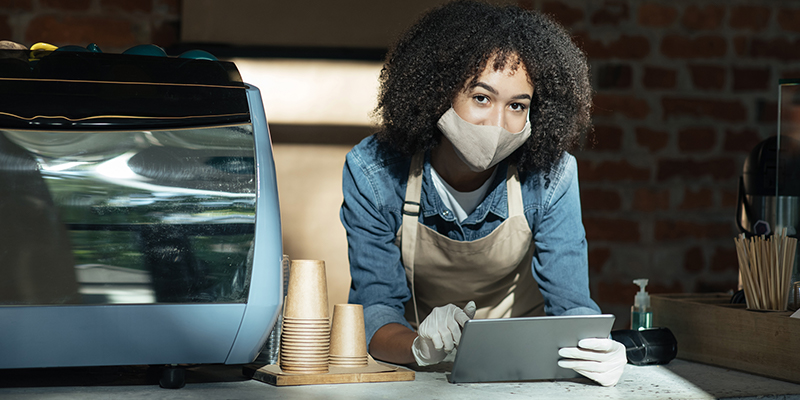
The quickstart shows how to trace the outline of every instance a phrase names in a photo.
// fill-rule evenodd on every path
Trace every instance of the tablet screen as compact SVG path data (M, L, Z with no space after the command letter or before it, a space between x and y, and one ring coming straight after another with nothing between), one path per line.
M552 316L519 318L470 320L465 324L455 358L450 379L452 383L568 379L580 376L573 370L562 368L556 364L559 359L558 350L563 347L576 347L579 340L592 337L608 339L615 317L604 313L604 315Z

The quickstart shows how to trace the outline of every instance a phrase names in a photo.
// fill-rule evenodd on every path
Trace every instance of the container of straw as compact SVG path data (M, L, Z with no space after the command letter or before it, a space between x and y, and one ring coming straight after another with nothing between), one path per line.
M742 284L748 309L761 310L786 311L792 286L791 276L798 239L787 237L785 228L769 237L759 236L746 237L742 234L734 239L738 258L739 269L742 279Z

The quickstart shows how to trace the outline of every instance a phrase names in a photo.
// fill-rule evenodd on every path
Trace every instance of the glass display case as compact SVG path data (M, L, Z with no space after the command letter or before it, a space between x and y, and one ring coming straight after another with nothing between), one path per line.
M786 228L789 236L799 239L800 227L800 79L780 79L779 84L779 100L778 115L777 158L775 174L775 192L776 204L774 213L776 217L776 225L778 229ZM791 277L791 283L800 281L800 273L798 269L798 254L796 254ZM797 293L790 293L789 306L797 303Z
M5 178L9 191L1 196L10 219L25 218L4 234L5 263L6 275L20 278L6 280L0 298L1 304L120 304L246 302L248 288L245 282L250 276L254 235L256 183L252 126L241 125L187 128L182 130L108 131L0 130L2 155L8 159L14 154L15 163L28 173ZM37 264L48 264L48 273L32 275L23 272L35 270ZM46 252L41 240L49 236ZM42 217L48 217L39 224L32 221Z

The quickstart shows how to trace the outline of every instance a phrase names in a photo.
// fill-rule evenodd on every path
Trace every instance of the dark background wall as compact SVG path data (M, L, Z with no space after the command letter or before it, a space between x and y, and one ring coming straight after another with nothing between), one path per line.
M37 42L46 42L61 46L71 44L84 46L90 43L97 43L105 52L120 52L137 44L154 43L166 47L173 45L179 40L179 31L181 15L181 0L0 0L0 37L30 46Z
M591 60L593 72L595 133L589 137L584 150L578 153L585 227L590 245L590 264L593 296L606 308L621 317L637 288L630 281L638 277L650 278L650 292L723 292L736 287L738 266L732 238L738 233L735 222L738 180L745 157L758 142L777 133L778 79L800 77L800 4L793 1L703 1L657 1L535 2L535 6L555 16L570 29Z
M651 293L729 291L737 286L737 262L732 238L738 233L734 222L738 180L745 157L757 142L776 134L778 82L780 78L800 78L800 3L790 0L753 1L741 0L621 0L591 1L519 0L520 6L540 10L565 24L591 60L593 86L596 90L594 115L595 131L586 138L584 149L577 151L585 224L589 243L592 293L606 311L614 312L623 324L636 289L633 278L649 277ZM181 43L182 0L0 0L0 37L30 45L41 40L58 45L96 43L106 51L120 51L137 44L152 43L167 47ZM315 29L303 24L302 15L286 19L299 29Z

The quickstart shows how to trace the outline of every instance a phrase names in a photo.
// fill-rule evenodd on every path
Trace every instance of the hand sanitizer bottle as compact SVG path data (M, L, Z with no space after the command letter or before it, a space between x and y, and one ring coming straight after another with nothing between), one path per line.
M645 288L648 283L648 279L637 279L632 282L640 286L640 291L635 295L635 299L631 314L631 330L640 330L652 328L652 312L650 308L650 299L649 295L645 290Z

